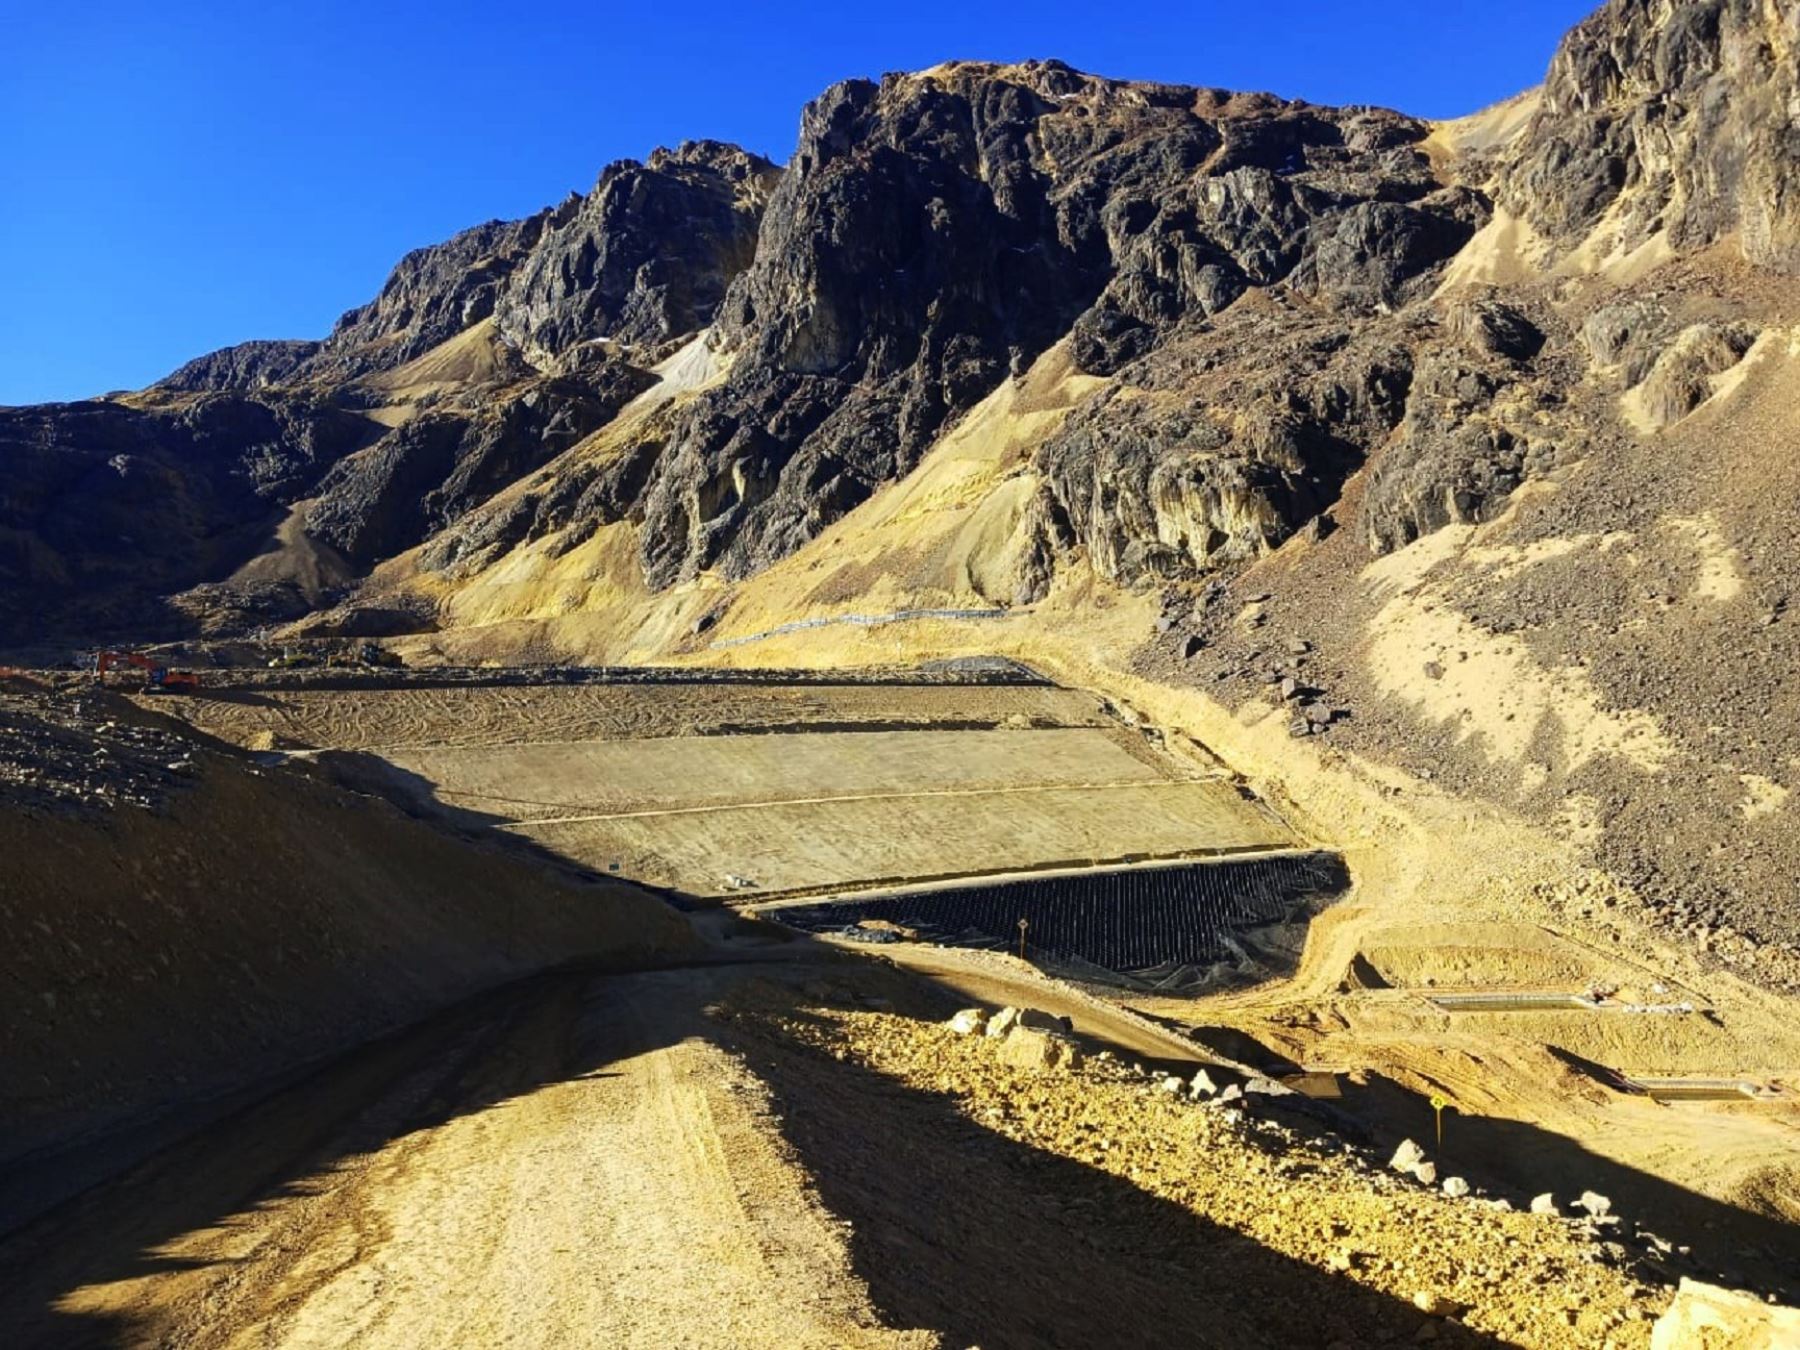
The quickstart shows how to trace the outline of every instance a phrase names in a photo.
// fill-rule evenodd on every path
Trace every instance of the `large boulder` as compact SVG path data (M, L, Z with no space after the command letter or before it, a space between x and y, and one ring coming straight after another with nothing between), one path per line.
M1004 1037L999 1052L1002 1061L1017 1068L1037 1071L1066 1070L1078 1067L1081 1059L1080 1051L1073 1039L1060 1033L1031 1027L1015 1025Z
M1673 1303L1652 1328L1651 1350L1785 1350L1800 1345L1800 1309L1763 1303L1755 1296L1683 1278Z

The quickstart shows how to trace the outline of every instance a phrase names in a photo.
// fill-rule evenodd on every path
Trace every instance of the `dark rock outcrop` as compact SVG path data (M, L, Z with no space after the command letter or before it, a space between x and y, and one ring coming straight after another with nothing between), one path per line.
M291 382L300 368L320 349L320 342L307 340L257 340L221 349L187 363L160 382L161 387L172 391L193 392L236 389L250 391Z
M1283 285L1350 321L1413 296L1485 217L1479 195L1438 181L1422 148L1424 124L1376 110L1326 110L1267 97L1098 80L1052 62L1009 67L969 64L837 86L808 108L795 158L769 206L756 261L731 289L719 313L717 342L737 355L729 381L703 397L671 436L645 499L644 566L654 585L710 568L742 576L795 549L883 483L907 471L945 425L1067 332L1082 368L1108 374L1146 355L1171 331L1224 312L1250 290ZM1121 431L1115 470L1133 474L1201 452L1182 429ZM1147 477L1120 489L1144 501L1175 489ZM1280 534L1311 488L1277 510L1264 533ZM1153 509L1104 527L1134 535ZM1222 486L1228 494L1260 490L1246 459L1244 482ZM1138 539L1146 558L1173 544L1152 534ZM1180 547L1192 556L1213 551L1198 536Z
M322 482L306 516L308 533L337 549L354 563L367 566L416 545L610 420L624 402L649 383L649 377L629 367L615 366L616 377L602 390L585 383L551 378L537 381L473 410L424 413L389 433L364 452L338 463Z
M651 380L626 354L651 356L710 320L729 283L750 261L763 206L779 172L761 158L713 141L609 167L593 194L517 222L492 222L406 256L372 302L346 314L326 341L248 342L191 361L139 399L0 411L0 640L21 640L112 625L145 635L293 618L309 601L295 587L266 580L226 584L226 578L263 549L287 507L311 497L305 528L315 542L363 568L424 540L600 426ZM449 371L428 373L423 396L395 390L382 377L482 325L481 350ZM415 407L413 418L390 431L357 412L399 398ZM641 493L648 471L640 456L636 473L612 481L611 492ZM541 377L527 359L554 369Z
M710 321L731 281L751 263L763 208L780 172L764 158L721 142L703 141L655 152L646 165L626 160L606 168L591 195L555 212L538 243L509 280L496 306L498 332L541 366L597 337L651 347L700 329Z
M599 338L652 347L706 326L733 278L752 260L761 213L780 171L762 157L721 142L701 141L655 152L646 163L624 160L605 169L594 190L516 222L491 221L404 256L374 300L345 314L324 342L254 342L224 349L189 363L161 383L167 389L251 389L279 383L339 384L397 369L491 316L498 338L540 370L562 369L558 359Z
M1035 521L1041 550L1080 545L1100 573L1125 582L1193 573L1248 559L1277 545L1336 500L1343 482L1402 419L1408 403L1416 332L1392 320L1363 323L1354 335L1341 318L1296 306L1259 304L1175 339L1122 372L1116 386L1077 409L1037 455L1048 499ZM1024 580L1021 599L1040 593L1047 576Z
M572 198L561 207L514 222L493 221L458 234L446 242L413 251L403 258L374 300L345 314L317 353L297 373L309 378L341 381L396 368L420 356L492 314L507 282L558 215L574 211L578 199Z
M1610 213L1617 214L1623 247L1632 248L1660 229L1678 252L1699 248L1731 236L1752 263L1789 272L1800 270L1800 190L1793 177L1800 155L1800 7L1763 0L1610 0L1566 36L1552 63L1540 106L1501 179L1500 201L1556 242L1573 245Z
M1704 322L1691 325L1678 334L1658 356L1635 393L1642 424L1651 429L1660 429L1685 417L1713 394L1713 379L1736 365L1747 354L1756 336L1752 327L1737 323Z
M227 574L261 547L288 504L329 465L368 442L377 429L363 419L297 395L214 393L148 409L101 401L0 410L0 639L28 641L71 631L105 631L125 625L151 632L176 621L159 605L160 597Z

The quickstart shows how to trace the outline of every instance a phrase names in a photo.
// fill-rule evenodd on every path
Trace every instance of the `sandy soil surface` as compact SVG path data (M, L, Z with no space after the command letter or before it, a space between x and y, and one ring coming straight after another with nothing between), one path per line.
M1134 1002L1234 1058L1302 1063L1344 1070L1350 1095L1385 1140L1423 1136L1434 1127L1429 1097L1445 1095L1484 1155L1466 1164L1509 1186L1570 1196L1590 1186L1628 1196L1704 1259L1715 1279L1789 1289L1788 1253L1800 1218L1800 1172L1794 1168L1800 1053L1790 1000L1735 973L1731 950L1669 941L1629 889L1585 865L1580 849L1511 812L1472 800L1321 738L1291 739L1281 708L1259 701L1233 712L1203 694L1120 670L1118 656L1154 630L1155 596L1105 606L1076 586L1031 615L985 630L994 651L1025 661L1066 683L1102 692L1122 716L1156 727L1170 750L1234 769L1306 839L1343 851L1356 887L1312 926L1305 958L1292 976L1224 997ZM1592 983L1648 1000L1694 1001L1696 1014L1661 1018L1587 1014L1453 1015L1429 1007L1422 996L1436 988L1581 989ZM941 658L967 649L970 636L953 625L920 625L903 635L794 634L769 642L759 659L784 666ZM1659 1104L1617 1088L1619 1074L1741 1074L1785 1086L1788 1096L1769 1102Z
M603 980L556 978L489 999L369 1050L155 1160L4 1247L4 1321L24 1344L100 1339L122 1344L441 1345L905 1345L919 1338L884 1334L849 1264L840 1227L817 1204L778 1136L761 1086L704 1034L702 998L720 980L710 973L674 972Z
M450 805L499 814L515 821L550 820L576 815L638 813L854 796L902 795L909 792L1159 781L1173 775L1126 753L1095 728L980 731L852 732L585 741L489 747L397 747L382 756L409 774L439 786L436 795Z
M163 1107L185 1107L357 1043L483 988L572 959L612 955L626 963L689 949L687 925L655 896L609 881L595 883L501 838L460 837L404 815L383 800L344 791L295 768L271 769L92 688L61 694L0 691L0 1113L0 1165L72 1144ZM0 1181L0 1224L17 1202L12 1176Z
M1320 738L1292 741L1279 708L1254 703L1233 715L1205 697L1118 670L1115 656L1153 628L1153 597L1109 609L1077 591L1054 597L1040 614L985 630L1003 651L1106 696L1115 729L1135 720L1156 730L1172 761L1188 760L1194 773L1234 769L1308 841L1344 850L1356 889L1314 924L1304 960L1291 978L1214 999L1137 1000L1144 1012L1202 1036L1205 1050L1244 1062L1283 1061L1343 1070L1348 1098L1385 1141L1431 1131L1430 1096L1444 1095L1482 1155L1464 1165L1517 1190L1618 1193L1702 1256L1714 1277L1775 1287L1800 1214L1800 1172L1792 1163L1800 1126L1800 1045L1787 1002L1735 977L1715 954L1662 941L1630 893L1583 866L1580 853L1509 813L1469 801ZM837 629L787 635L757 648L769 665L856 665L895 660L896 650L923 660L962 651L969 635L946 623L878 636ZM1622 1001L1693 1003L1693 1015L1643 1016L1586 1013L1448 1014L1428 1004L1426 994L1449 988L1578 991L1607 987ZM1621 1089L1623 1075L1737 1076L1786 1085L1786 1099L1664 1105ZM792 855L807 822L782 822L779 806L745 813L733 856ZM678 829L630 853L614 826L603 839L549 842L650 867L654 849L678 843ZM936 838L936 818L927 830L882 828L883 839ZM706 847L719 842L717 824L703 821ZM953 692L964 701L1018 691ZM696 854L695 875L721 873ZM533 698L547 724L553 703ZM1583 734L1611 734L1602 720Z
M466 825L497 825L581 866L701 897L797 894L1006 870L1292 846L1296 841L1281 819L1206 762L1176 755L1085 693L1041 687L632 685L394 689L317 692L219 686L175 710L209 731L255 747L318 747L352 754L329 761L350 780Z
M601 866L616 860L621 874L695 895L755 898L1049 866L1078 866L1139 856L1176 858L1246 847L1288 847L1294 842L1279 821L1254 809L1228 784L1194 782L1034 786L1000 790L943 790L763 803L714 810L577 818L531 824L528 834L559 855ZM739 891L726 878L741 875L754 887Z

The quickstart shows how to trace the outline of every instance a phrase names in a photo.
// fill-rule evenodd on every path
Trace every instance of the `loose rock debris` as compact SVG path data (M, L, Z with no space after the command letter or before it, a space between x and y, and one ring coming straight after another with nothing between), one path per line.
M942 1025L857 1010L734 1005L724 1013L744 1031L805 1045L920 1091L939 1094L961 1115L1014 1141L1098 1168L1256 1242L1343 1279L1348 1300L1355 1285L1382 1292L1418 1311L1420 1338L1476 1332L1528 1347L1644 1346L1672 1291L1614 1262L1586 1232L1564 1221L1475 1195L1458 1177L1444 1191L1402 1178L1341 1140L1261 1117L1254 1104L1264 1097L1233 1084L1217 1094L1204 1070L1188 1085L1107 1055L1063 1057L1056 1019L1029 1009L964 1009ZM1394 1157L1413 1177L1434 1167L1410 1140ZM1347 1311L1340 1345L1375 1344Z

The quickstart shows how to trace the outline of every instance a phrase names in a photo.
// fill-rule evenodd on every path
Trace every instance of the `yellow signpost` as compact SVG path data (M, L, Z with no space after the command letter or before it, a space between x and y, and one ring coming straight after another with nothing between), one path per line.
M1437 1148L1441 1153L1443 1145L1443 1136L1442 1115L1444 1108L1450 1105L1447 1099L1440 1094L1434 1093L1429 1100L1435 1114L1436 1124Z

